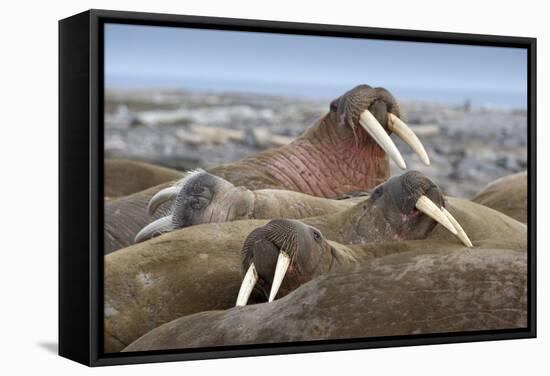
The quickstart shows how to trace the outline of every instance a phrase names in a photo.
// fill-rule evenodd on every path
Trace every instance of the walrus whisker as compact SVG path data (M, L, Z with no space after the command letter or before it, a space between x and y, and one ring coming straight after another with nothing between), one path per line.
M442 206L441 210L447 217L449 220L453 225L457 231L457 238L467 247L472 249L473 245L466 233L462 227L459 223L452 215L452 214L443 207Z
M383 127L369 110L365 110L360 116L359 123L376 142L390 157L401 169L406 169L406 164L401 154L392 140Z
M457 235L457 231L456 229L447 217L437 205L424 195L422 195L417 201L415 205L417 209L431 218L443 226L448 230L454 235Z
M406 143L411 147L425 165L430 165L430 161L426 151L423 145L411 128L406 125L402 120L392 113L388 113L388 128Z
M244 306L246 305L255 285L258 280L258 275L254 263L252 262L249 267L242 281L236 302L236 306Z
M134 239L134 243L138 243L149 239L155 236L164 232L170 231L174 229L174 226L172 222L172 216L170 215L158 219L150 223L139 231Z
M290 260L289 265L291 265L295 260L297 253L297 246L296 233L292 231L292 234L284 240L282 247L279 248L284 251L290 256Z
M269 298L268 302L272 302L275 298L277 294L285 276L287 271L290 264L291 259L288 253L284 250L280 250L275 270Z

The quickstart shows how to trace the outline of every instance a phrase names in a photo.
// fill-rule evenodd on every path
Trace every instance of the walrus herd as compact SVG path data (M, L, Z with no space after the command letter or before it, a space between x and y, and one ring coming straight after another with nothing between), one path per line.
M254 344L516 328L527 327L527 174L517 174L489 185L471 200L445 196L434 181L420 172L408 171L390 178L389 159L404 170L407 165L389 135L393 133L407 143L427 166L431 161L420 140L404 121L397 102L387 90L360 84L330 103L329 111L290 144L221 166L182 173L156 166L126 161L106 161L104 240L104 352L141 351ZM115 171L132 171L126 179Z

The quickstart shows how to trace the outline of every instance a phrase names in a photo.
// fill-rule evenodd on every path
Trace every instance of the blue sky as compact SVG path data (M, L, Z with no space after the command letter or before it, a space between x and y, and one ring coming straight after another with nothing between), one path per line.
M241 91L332 98L360 83L386 87L399 98L435 100L458 102L469 97L479 104L498 104L525 107L527 87L527 52L523 49L437 44L310 36L303 36L129 25L107 24L105 32L105 71L107 87L161 87Z

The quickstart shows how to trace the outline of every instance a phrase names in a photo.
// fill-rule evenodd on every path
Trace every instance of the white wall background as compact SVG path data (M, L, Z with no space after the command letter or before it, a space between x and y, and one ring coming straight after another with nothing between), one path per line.
M472 374L513 375L530 373L541 374L550 370L550 344L549 299L550 281L548 243L543 237L549 223L543 213L549 209L548 174L545 167L539 168L539 238L538 257L539 339L523 340L294 355L89 369L54 355L57 338L57 33L57 20L90 8L99 8L197 15L231 17L443 31L538 37L538 102L539 166L549 161L550 152L544 141L550 140L545 108L549 101L547 89L550 33L548 13L543 1L422 1L391 0L378 2L342 0L328 2L287 0L269 1L224 0L179 1L112 0L56 2L5 1L2 7L1 33L0 120L0 194L1 202L0 253L0 373L4 375L33 373L82 374L192 374L203 373L232 374L255 373L261 375L304 372L308 374L340 374L349 372L378 375L403 373L446 376Z

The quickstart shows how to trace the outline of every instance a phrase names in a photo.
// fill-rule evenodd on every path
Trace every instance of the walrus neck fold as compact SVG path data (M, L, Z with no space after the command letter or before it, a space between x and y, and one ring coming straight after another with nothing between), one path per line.
M364 207L367 199L351 207L332 214L300 219L301 221L311 226L321 229L328 239L335 240L349 244L361 244L373 241L372 234L369 233L371 228L363 226L359 223L365 214Z
M274 153L267 153L261 158L257 158L248 162L256 165L287 189L327 198L336 197L344 193L369 189L387 180L389 176L389 161L386 155L375 142L365 135L350 132L335 129L334 124L327 124L334 121L327 115L301 137Z
M331 248L330 250L331 262L328 268L328 271L332 271L340 267L354 264L358 262L358 258L356 254L353 249L349 246L345 245L332 241L328 240L327 242L330 244Z

